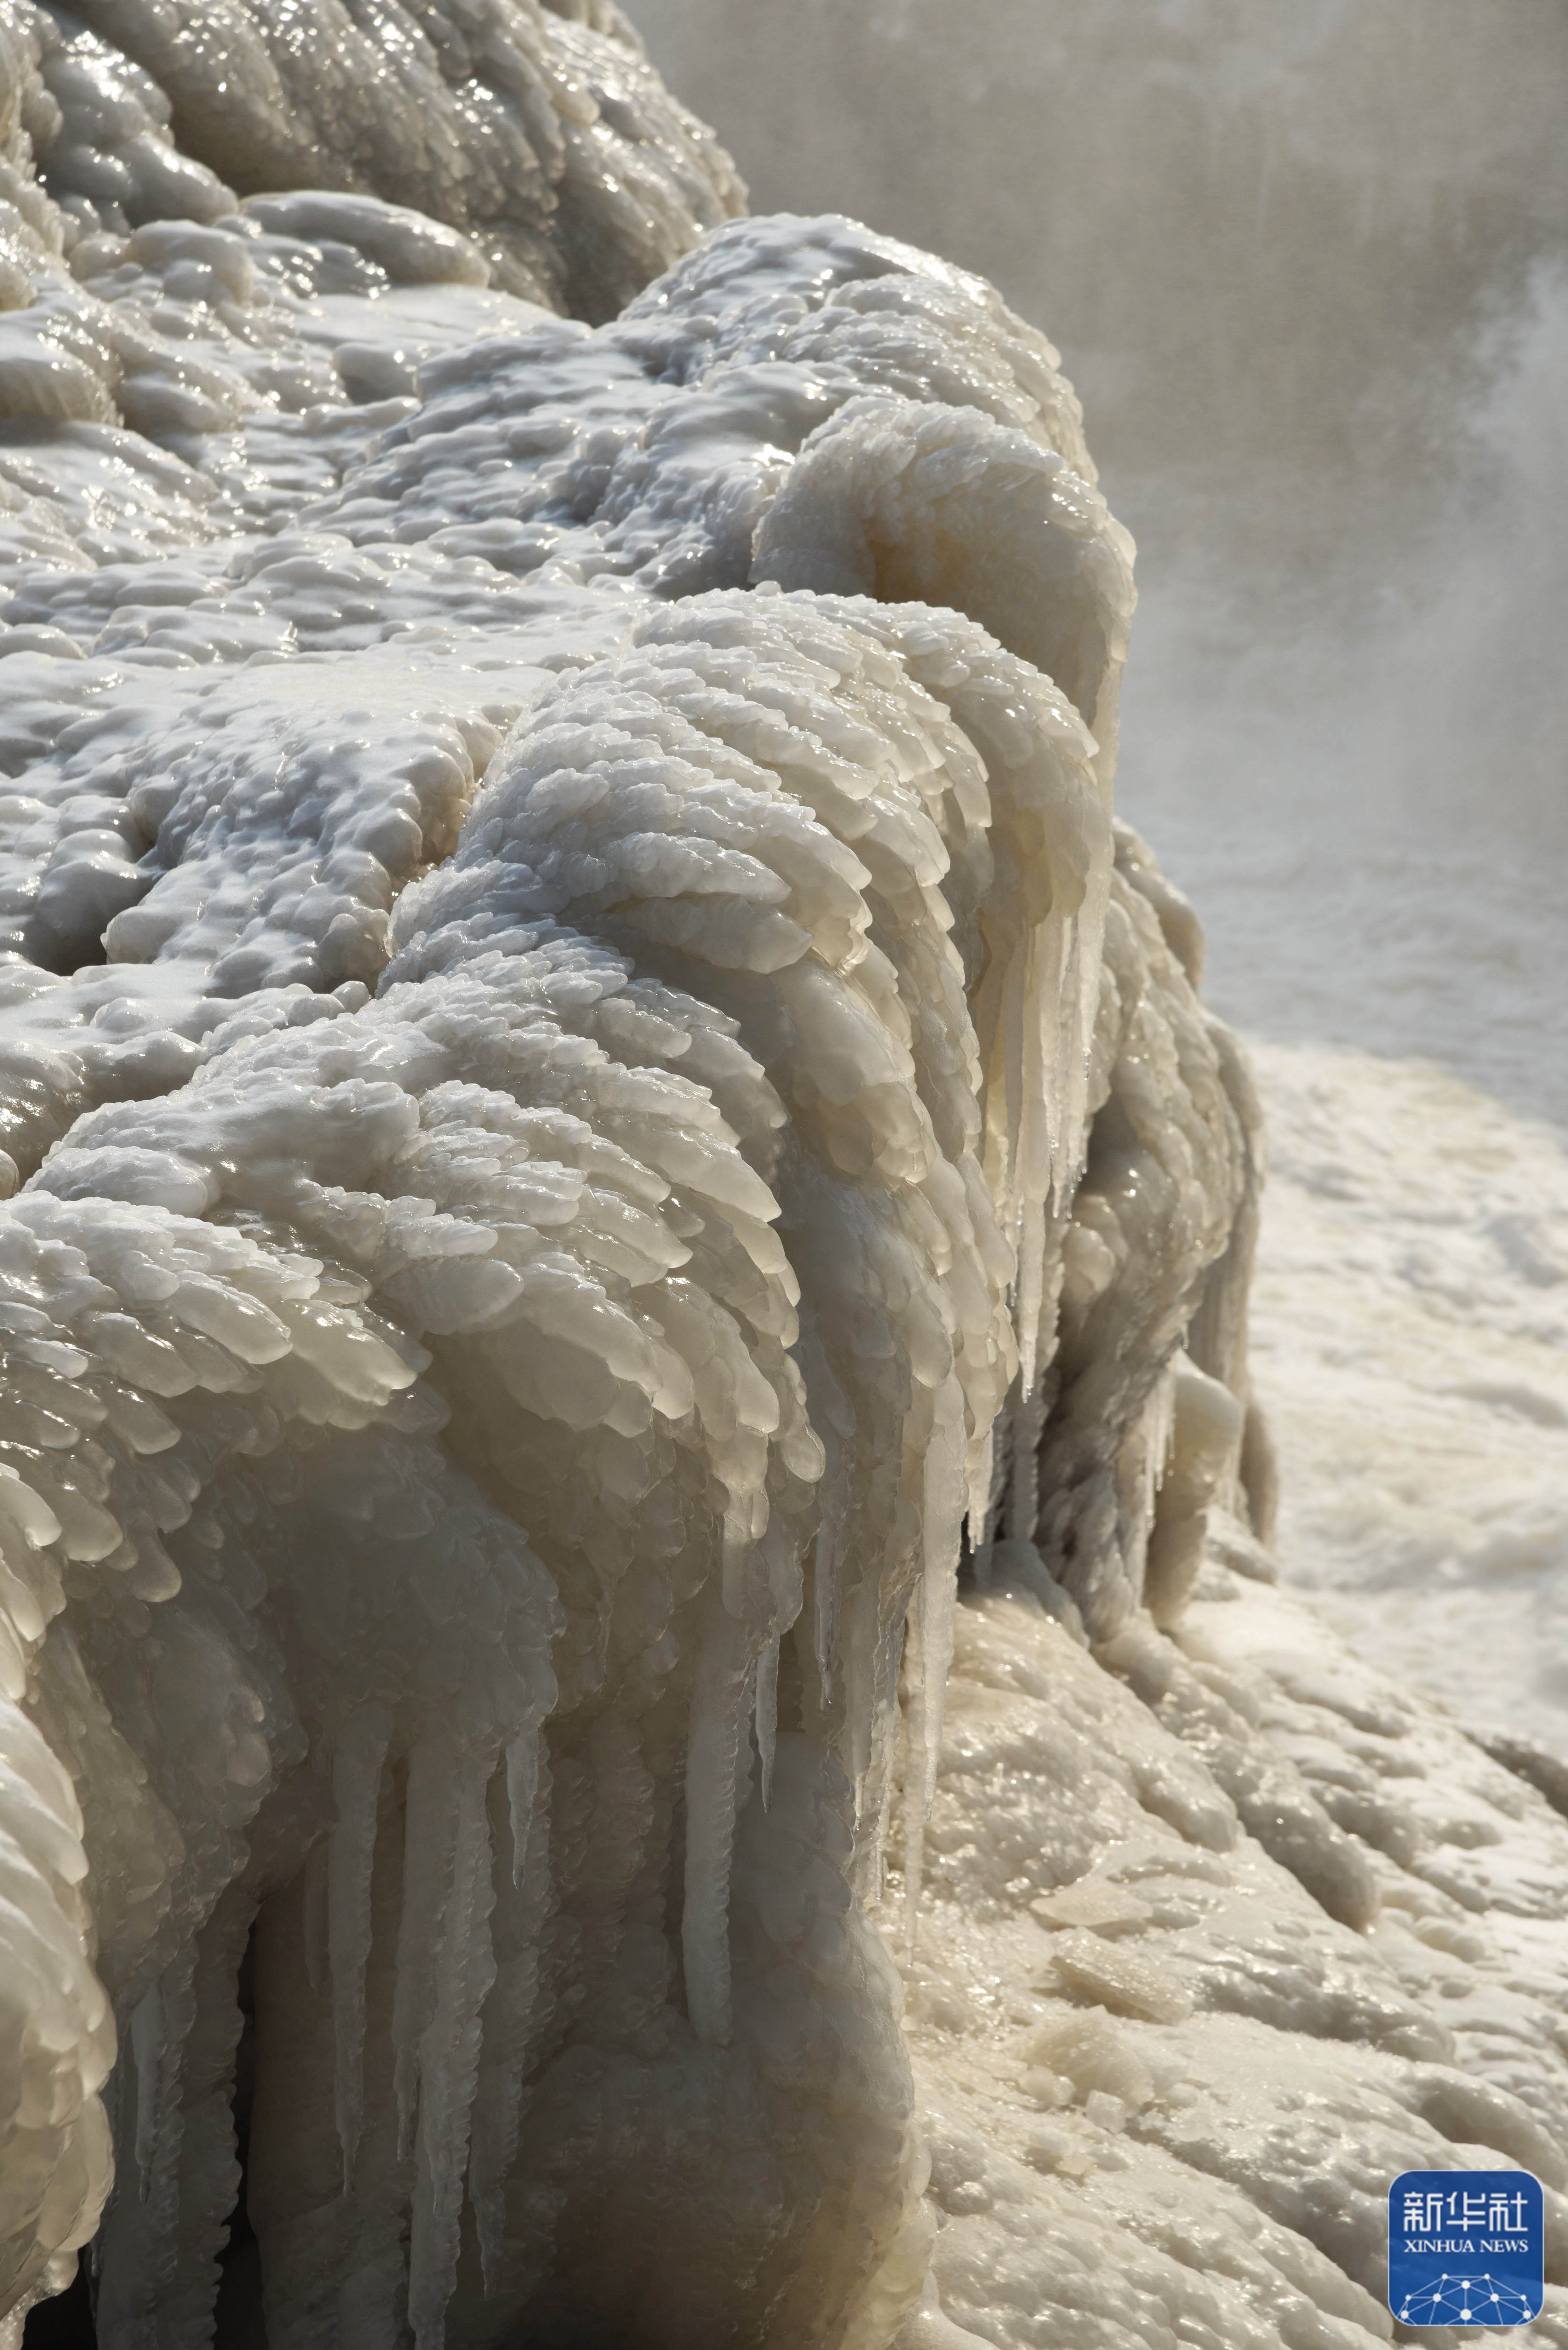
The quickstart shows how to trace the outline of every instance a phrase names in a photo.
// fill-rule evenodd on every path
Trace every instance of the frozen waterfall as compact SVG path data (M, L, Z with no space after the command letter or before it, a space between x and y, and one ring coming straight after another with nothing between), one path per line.
M1563 2189L1568 1826L1537 1789L1347 1655L1274 1585L1270 1441L1248 1389L1246 1309L1264 1144L1245 1059L1201 1004L1199 921L1111 806L1134 549L1102 498L1058 354L978 278L839 218L749 218L729 159L661 86L612 1L83 0L78 11L0 0L0 2295L5 2346L87 2258L98 2341L117 2350L218 2350L259 2291L270 2350L753 2350L1343 2349L1391 2337L1379 2288L1378 2182L1481 2148ZM1568 2343L1562 2299L1528 2338Z

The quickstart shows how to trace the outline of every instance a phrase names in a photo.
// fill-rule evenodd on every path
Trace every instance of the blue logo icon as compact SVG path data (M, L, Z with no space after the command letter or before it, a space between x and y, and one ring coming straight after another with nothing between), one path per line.
M1543 2301L1544 2259L1543 2199L1541 2185L1531 2174L1516 2170L1416 2170L1404 2173L1390 2187L1388 2203L1388 2304L1399 2323L1415 2327L1459 2326L1508 2327L1525 2324L1540 2314Z

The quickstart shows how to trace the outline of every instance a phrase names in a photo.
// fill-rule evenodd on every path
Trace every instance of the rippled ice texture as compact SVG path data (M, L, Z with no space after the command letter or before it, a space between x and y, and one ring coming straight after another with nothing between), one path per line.
M980 280L836 218L746 221L728 159L664 93L614 8L96 5L80 18L7 6L1 328L5 1208L0 1219L0 2284L10 2335L91 2237L103 2341L204 2343L255 2280L220 2262L241 2179L232 2114L247 1981L254 2085L243 2187L275 2346L639 2340L680 2345L1349 2345L1381 2338L1379 2189L1393 2170L1486 2152L1568 2186L1559 2042L1568 1835L1528 1752L1494 1759L1352 1657L1273 1585L1274 1471L1247 1362L1263 1139L1249 1068L1198 998L1202 932L1111 805L1133 549L1103 502L1056 354Z

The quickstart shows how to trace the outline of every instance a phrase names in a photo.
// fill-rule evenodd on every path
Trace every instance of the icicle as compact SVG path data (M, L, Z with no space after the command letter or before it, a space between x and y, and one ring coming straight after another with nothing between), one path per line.
M1033 1540L1039 1513L1039 1448L1044 1424L1044 1412L1039 1393L1020 1396L1012 1413L1010 1472L1004 1511L1007 1535L1026 1540Z
M1023 1243L1022 1223L1028 1173L1023 1154L1027 1076L1027 1001L1025 955L1015 952L1005 971L999 1024L1002 1079L1000 1125L1003 1156L996 1189L999 1202L1005 1210L1010 1240L1016 1256Z
M893 1788L893 1765L902 1725L898 1685L909 1607L916 1593L907 1590L891 1622L878 1631L871 1663L871 1684L867 1724L869 1760L861 1791L855 1881L864 1905L874 1908L880 1901L884 1887L887 1831Z
M757 1702L757 1659L753 1657L748 1663L735 1709L734 1778L732 1819L738 1822L750 1800L753 1784L753 1762Z
M138 2191L119 2197L110 2209L100 2240L103 2257L98 2318L99 2339L121 2350L138 2340L161 2285L178 2266L182 2232L188 2234L191 2216L181 2209L181 2163L185 2125L182 2097L186 2057L194 2018L198 1946L193 1937L183 1945L132 2012L129 2033L137 2075L133 2146Z
M826 1709L829 1702L837 1641L837 1592L838 1528L828 1510L826 1493L815 1539L814 1555L814 1652L819 1673L821 1704Z
M842 1629L843 1691L846 1714L845 1759L855 1791L855 1825L858 1836L867 1814L867 1796L876 1752L877 1666L880 1643L879 1593L869 1578L851 1591Z
M342 2155L344 2193L349 2190L364 2115L365 1973L371 1941L371 1881L381 1779L392 1727L389 1708L373 1703L353 1715L338 1734L333 1762L333 1788L338 1814L329 1840L327 1867L327 1931L335 2046L335 2116Z
M777 1727L777 1679L780 1654L780 1636L775 1632L762 1650L756 1665L755 1731L760 1765L762 1801L765 1811L770 1805Z
M140 2199L145 2201L151 2190L152 2167L157 2143L166 2022L161 1982L153 1982L132 2012L130 2036L137 2082L135 2147Z
M210 2319L219 2284L218 2262L241 2182L233 2113L237 2054L243 2029L237 1981L254 1911L254 1891L241 1879L231 1885L195 1941L195 1962L188 1976L189 1991L164 1983L171 2039L181 2036L179 2052L165 2048L164 2071L176 2074L179 2122L165 2189L156 2189L149 2213L151 2262L169 2304L182 2311L183 2322L168 2327L168 2350L200 2350L211 2340ZM119 2350L127 2333L115 2327L110 2292L100 2279L98 2338L107 2350ZM176 2215L172 2243L163 2211Z
M323 1837L313 1845L306 1857L303 1918L306 1975L311 1992L318 1995L327 1986L329 1974L328 1874L329 1853L327 1841Z
M686 1843L681 1937L688 2010L699 2040L725 2045L732 2027L728 1936L729 1881L735 1818L736 1783L741 1719L747 1679L742 1628L710 1606L691 1704L686 1765Z
M431 1976L432 2015L420 2041L420 2094L409 2282L409 2318L418 2350L442 2350L446 2309L457 2274L463 2181L479 2062L481 2006L496 1977L490 1919L494 1899L486 1798L496 1754L466 1754L457 1767L451 1895L432 1932L436 1947Z
M817 1523L813 1551L813 1650L818 1671L820 1700L825 1711L830 1704L838 1661L840 1586L848 1505L848 1475L853 1454L854 1412L830 1361L815 1317L809 1305L802 1305L801 1337L796 1352L805 1377L815 1430L824 1448L825 1466L816 1486Z
M498 1960L497 1978L483 2008L480 2071L472 2114L468 2193L475 2216L485 2294L492 2297L501 2286L505 2255L505 2182L515 2156L524 2096L523 2085L538 2000L543 1929L554 1899L549 1869L551 1776L541 1740L535 1744L536 1783L524 1846L516 1844L516 1812L511 1809L511 1753L508 1757L508 1812L514 1845L510 1866L501 1871L493 1929Z
M957 1569L964 1497L963 1464L965 1446L962 1394L956 1378L950 1378L938 1399L933 1433L926 1457L923 1523L925 1558L919 1594L919 1633L923 1704L922 1777L919 1809L922 1819L929 1817L934 1796L943 1724L946 1682L952 1653L957 1590Z
M959 1547L964 1505L966 1439L962 1390L956 1377L950 1377L935 1400L932 1430L925 1456L922 1520L925 1561L906 1629L904 1665L909 1690L905 1781L905 1929L908 1950L913 1956L923 1864L923 1834L934 1797L941 1740L947 1676L952 1654Z
M919 1605L911 1609L906 1628L904 1664L909 1690L906 1711L906 1752L904 1781L905 1874L904 1933L906 1953L911 1960L915 1953L919 1907L923 1869L923 1835L926 1814L924 1800L925 1762L928 1743L926 1727L926 1676Z
M1071 1115L1065 1137L1067 1156L1057 1202L1064 1211L1069 1207L1086 1162L1088 1145L1088 1081L1093 1041L1101 988L1105 929L1110 899L1111 861L1097 858L1090 871L1084 903L1075 920L1075 1014L1071 1034L1068 1065L1072 1081Z
M1038 931L1030 937L1020 1012L1023 1056L1018 1131L1016 1328L1023 1392L1032 1392L1037 1372L1039 1332L1043 1301L1046 1201L1050 1192L1053 1139L1049 1099L1054 1088L1052 1058L1045 1052L1043 1031L1046 1014L1040 966L1044 944ZM1055 1004L1048 1007L1054 1025Z
M424 1737L410 1753L407 1776L403 1898L397 1949L393 2014L394 2073L400 2157L411 2151L420 2081L420 2043L434 2007L435 1922L444 1916L450 1897L458 1832L458 1783L456 1758L440 1738Z
M986 1430L977 1447L974 1471L969 1481L966 1503L971 1554L977 1557L993 1540L992 1523L992 1491L995 1471L996 1430L993 1422Z
M508 1744L505 1754L505 1774L511 1838L513 1882L520 1886L540 1783L541 1762L541 1735L535 1729L520 1734Z
M1150 1395L1143 1415L1142 1509L1145 1524L1153 1524L1157 1499L1170 1465L1174 1442L1179 1365L1187 1359L1179 1354L1163 1367Z

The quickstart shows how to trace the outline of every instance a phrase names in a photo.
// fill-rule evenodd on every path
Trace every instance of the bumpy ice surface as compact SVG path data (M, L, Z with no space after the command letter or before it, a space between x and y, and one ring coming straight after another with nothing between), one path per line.
M681 2345L1350 2345L1381 2338L1379 2194L1392 2172L1487 2151L1560 2187L1567 1827L1536 1788L1356 1662L1272 1586L1268 1435L1248 1396L1246 1306L1263 1145L1243 1059L1198 1001L1198 923L1109 809L1132 547L1105 508L1056 355L978 281L840 221L746 221L728 160L660 88L613 8L95 5L75 16L6 7L0 414L6 797L0 1447L0 2291L16 2330L92 2239L101 2340L211 2341L236 2196L235 2068L254 2070L243 2188L273 2345L578 2343L593 2326Z

